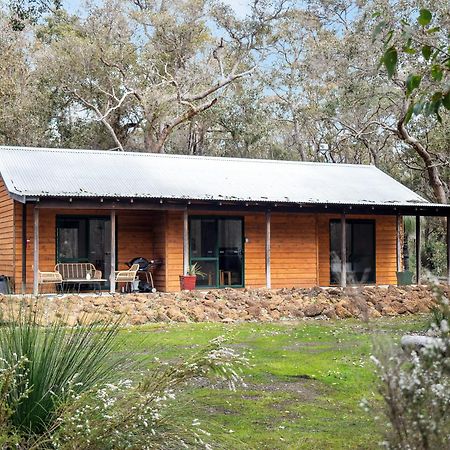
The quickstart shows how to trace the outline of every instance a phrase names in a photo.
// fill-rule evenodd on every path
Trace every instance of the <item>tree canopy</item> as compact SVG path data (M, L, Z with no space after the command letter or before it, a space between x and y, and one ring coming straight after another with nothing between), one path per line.
M444 2L369 0L344 2L339 0L251 0L246 17L239 16L228 4L213 0L102 0L80 4L80 14L67 10L60 1L10 0L0 10L0 140L1 144L92 148L137 151L375 164L433 201L448 203L450 168L449 96L450 82L449 32L450 14Z

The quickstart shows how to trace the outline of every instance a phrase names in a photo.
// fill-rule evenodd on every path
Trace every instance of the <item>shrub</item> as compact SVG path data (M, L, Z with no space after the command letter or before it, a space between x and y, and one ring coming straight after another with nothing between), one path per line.
M62 415L60 431L54 435L55 447L66 449L75 449L79 448L97 450L132 448L146 449L211 448L220 444L210 442L211 436L196 419L186 416L186 410L191 408L191 400L185 389L198 377L205 377L212 373L220 378L228 381L231 389L241 379L235 369L236 365L245 364L246 360L231 350L223 347L223 338L218 338L211 342L209 346L192 357L175 365L164 365L158 364L154 370L141 374L139 381L123 379L75 397Z
M380 379L380 392L384 401L388 428L385 444L387 448L396 449L423 450L445 448L450 448L450 343L449 324L450 314L448 298L440 292L440 302L439 313L434 312L434 318L440 320L432 325L436 338L433 342L419 350L413 352L409 355L402 351L384 348L374 360L377 366Z
M79 393L90 389L95 385L110 378L115 361L108 361L119 326L119 320L98 324L92 321L73 327L66 327L62 319L46 326L40 325L44 320L42 312L37 304L20 307L17 313L10 313L8 318L0 328L0 368L5 391L3 401L4 407L10 411L8 420L14 428L29 435L45 433L55 420L59 406L66 401L69 391Z
M190 358L171 364L155 363L152 370L138 370L138 366L133 366L133 379L114 379L131 367L122 360L115 359L112 353L120 324L120 320L101 324L90 321L74 327L66 327L64 318L46 326L42 326L43 318L37 305L32 305L27 309L22 307L17 315L12 314L0 329L0 448L67 449L96 449L148 448L169 449L189 446L211 448L208 442L210 435L195 419L186 417L185 411L191 401L188 392L189 384L198 378L213 375L227 381L232 389L240 378L234 367L247 361L225 346L223 338L214 339L208 347Z

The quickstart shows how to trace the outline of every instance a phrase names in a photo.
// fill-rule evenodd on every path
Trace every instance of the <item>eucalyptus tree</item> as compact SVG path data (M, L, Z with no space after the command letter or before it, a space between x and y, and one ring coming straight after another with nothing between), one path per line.
M16 29L10 15L0 10L0 140L1 144L21 145L25 143L29 145L45 145L50 137L48 129L51 113L51 101L43 91L36 73L36 69L31 62L34 48L32 37L27 33L22 32Z
M261 43L268 23L275 20L284 10L284 0L273 6L255 0L251 18L240 20L224 5L211 4L206 0L144 1L140 0L114 1L106 0L99 5L91 5L86 11L86 17L75 18L61 15L57 26L49 24L42 33L48 44L41 56L49 76L87 116L102 123L110 134L116 147L121 150L131 142L143 151L163 152L170 136L181 126L192 122L193 118L213 107L220 99L227 87L252 74L256 64L254 52Z
M425 55L417 58L417 51L412 48L415 42L413 37L408 48L408 38L404 41L405 31L411 36L418 35L423 40L422 46L445 49L448 35L449 13L445 6L437 4L431 21L424 25L420 12L421 2L402 0L395 2L369 0L355 3L325 2L319 0L312 10L325 29L329 31L328 39L313 39L305 57L310 60L312 67L319 65L320 58L325 60L326 70L309 70L308 79L321 86L329 82L328 107L323 109L324 118L332 123L345 134L367 146L375 161L380 156L395 170L395 164L409 163L407 173L412 174L418 167L429 183L423 192L441 203L447 202L448 190L445 180L448 176L449 156L448 149L435 146L436 140L430 136L441 136L440 140L448 140L448 132L444 126L448 121L448 114L445 110L445 89L448 79L444 69L440 72L433 68L437 61L426 60ZM416 108L432 109L431 103L434 92L440 92L441 116L430 115L413 116L411 104ZM380 64L389 63L389 58L397 59L395 69L388 73L380 68ZM430 85L436 88L427 100L423 97ZM388 51L391 47L399 48L397 58L392 58L393 52ZM427 76L422 75L420 89L418 85L418 75L427 72ZM406 49L400 58L401 49ZM433 78L433 70L438 74Z

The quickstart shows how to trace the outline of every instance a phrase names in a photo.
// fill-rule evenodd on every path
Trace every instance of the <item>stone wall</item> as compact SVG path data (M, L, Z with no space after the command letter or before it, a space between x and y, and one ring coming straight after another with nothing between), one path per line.
M335 288L289 289L268 290L264 289L249 289L239 290L229 289L172 293L140 294L124 294L92 296L87 295L51 296L43 296L37 301L42 306L44 322L52 321L55 317L62 318L69 324L75 324L85 319L105 319L123 315L126 323L133 325L158 322L220 322L259 321L264 322L308 318L339 319L352 317L362 319L430 312L436 302L432 289L423 286L419 286L382 288L378 287L350 288L343 290ZM5 317L10 313L11 309L16 310L22 305L29 306L32 299L28 298L0 296L0 309Z

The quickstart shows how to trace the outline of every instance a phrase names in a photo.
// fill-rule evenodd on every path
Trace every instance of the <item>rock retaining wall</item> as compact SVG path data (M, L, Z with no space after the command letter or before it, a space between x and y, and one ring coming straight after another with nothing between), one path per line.
M260 289L238 290L230 289L173 293L139 294L124 294L92 296L86 295L52 296L43 296L37 301L43 306L45 321L51 321L56 317L62 317L69 324L75 324L85 317L102 319L124 315L126 322L133 325L156 322L199 322L272 321L307 318L372 318L429 312L435 304L435 296L432 289L424 286L382 288L376 287L337 289L284 289L272 290ZM5 317L11 309L17 310L20 304L30 305L31 300L17 297L0 296L0 309Z

